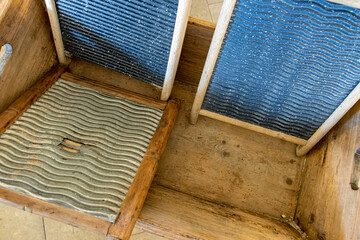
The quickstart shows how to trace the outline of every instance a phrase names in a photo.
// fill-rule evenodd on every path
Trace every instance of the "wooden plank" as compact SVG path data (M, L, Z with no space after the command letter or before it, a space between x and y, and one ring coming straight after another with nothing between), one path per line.
M171 239L195 239L218 240L218 239L227 240L242 239L240 240L267 239L271 240L280 239L302 239L298 232L285 223L269 218L262 216L248 213L235 208L217 204L157 185L152 185L136 226L142 229L162 236Z
M307 143L307 141L303 139L272 130L255 125L251 124L235 119L228 117L202 109L199 113L201 115L208 117L228 123L241 127L254 131L268 135L274 137L287 141L297 144L303 145Z
M212 41L210 47L203 71L194 101L194 103L191 111L190 120L191 123L194 124L196 123L207 89L219 52L230 20L235 4L236 0L224 0L222 7Z
M304 146L300 146L296 149L296 153L298 156L302 156L309 152L337 123L356 103L360 98L360 82L352 91L337 108L329 117L320 127L308 140Z
M55 1L53 0L45 0L45 3L50 22L53 37L57 53L58 59L61 64L67 64L68 61L65 55L65 51L64 46L62 39L61 31L57 13Z
M90 79L77 75L66 72L61 75L61 78L67 81L73 82L80 85L96 90L111 94L120 97L128 99L149 106L161 109L164 109L166 105L166 102L147 97L140 94L123 89L114 87L114 86L94 80Z
M141 94L141 95L150 97L156 99L160 99L161 92L160 88L154 86L133 78L121 73L115 71L87 61L82 59L77 58L73 58L69 66L69 72L73 74L81 76L101 82L108 84L115 87L124 89Z
M6 110L0 114L0 135L14 122L15 122L17 118L21 116L23 112L25 112L31 105L33 103L48 89L57 81L62 72L66 69L66 65L57 65L40 80L37 82L30 88L26 91L13 103L9 106L7 110Z
M360 2L357 0L327 0L329 1L345 5L350 6L356 8L360 8Z
M2 112L13 102L27 89L31 86L42 76L57 64L56 53L51 35L51 31L49 27L48 18L41 1L25 0L3 0L0 7L5 7L0 10L0 40L1 44L10 43L14 49L11 57L7 63L0 78L0 112Z
M323 140L312 150L307 155L306 165L303 178L303 182L299 198L295 219L298 224L308 235L310 239L343 240L358 240L360 235L360 192L352 190L350 183L350 178L353 170L354 158L354 154L360 146L360 102L355 105Z
M118 239L125 240L129 239L145 200L148 191L150 187L158 165L158 161L163 153L173 127L174 127L176 118L178 114L180 106L180 101L173 99L170 100L165 109L163 115L150 143L133 181L126 196L121 206L120 211L114 223L110 227L107 236L108 239Z
M29 212L60 221L73 226L105 235L108 229L110 222L85 214L76 211L43 201L35 198L14 192L4 188L0 188L0 202L4 203L9 205Z
M164 82L161 96L161 100L167 101L171 93L173 86L176 73L178 66L179 61L182 47L185 35L186 28L192 0L183 0L178 2L178 6L175 25L172 40L170 52Z
M216 25L214 23L195 18L189 17L189 19L185 37L178 68L175 81L183 82L197 86L200 80L201 76L205 63L208 52Z

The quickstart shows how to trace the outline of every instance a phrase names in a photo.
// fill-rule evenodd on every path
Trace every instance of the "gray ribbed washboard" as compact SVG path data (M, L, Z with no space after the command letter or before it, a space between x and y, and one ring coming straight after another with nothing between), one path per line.
M97 91L69 82L60 79L8 129L0 136L0 186L24 194L110 221L113 221L118 212L161 117L163 111Z
M241 0L236 3L202 107L204 109L249 123L304 139L308 139L336 109L360 81L360 10L324 0Z
M57 10L65 48L68 52L72 55L125 74L147 83L162 87L167 67L177 12L178 0L66 0L56 0Z

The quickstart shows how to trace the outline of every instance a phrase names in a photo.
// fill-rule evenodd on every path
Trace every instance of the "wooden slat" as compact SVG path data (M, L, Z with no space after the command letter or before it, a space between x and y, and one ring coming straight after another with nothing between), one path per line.
M57 13L55 1L53 0L45 0L46 7L50 22L53 37L55 44L56 49L59 62L65 65L68 61L65 55L65 51L64 46L62 39L61 31Z
M302 183L302 187L300 191L295 220L300 227L307 233L310 239L337 240L360 240L360 190L354 191L351 187L351 175L353 171L354 163L354 154L360 146L360 102L358 102L346 115L328 134L317 146L307 154Z
M174 82L175 76L177 69L180 57L182 47L184 39L189 14L192 0L183 0L178 2L178 8L177 12L175 25L173 34L171 47L165 77L161 96L161 100L165 101L169 99Z
M127 240L130 236L143 205L148 191L150 187L158 165L158 161L163 153L178 114L180 106L180 101L175 99L169 101L165 109L162 117L150 143L133 181L126 196L121 206L120 211L114 223L110 227L107 236L108 239L116 239Z
M98 81L90 79L77 75L66 72L61 75L61 78L67 81L73 82L83 86L88 87L92 89L104 92L124 98L137 102L141 103L145 105L161 109L164 109L166 105L166 102L144 96L140 94L123 89Z
M23 94L2 113L0 115L0 135L24 112L46 91L57 81L62 72L66 69L66 65L58 65L49 72L39 81L37 82Z
M307 141L303 139L296 137L272 130L255 125L251 124L235 119L231 118L215 113L205 110L201 109L199 113L201 115L215 119L228 123L241 127L261 133L274 137L287 141L297 144L304 145Z
M195 18L189 17L189 19L185 37L178 68L176 75L176 81L183 82L197 86L200 80L208 52L216 25L214 23Z
M106 235L110 222L85 214L63 207L53 204L31 197L8 190L0 187L0 202L4 203L31 213L38 214L42 216L54 219L76 227Z
M299 233L286 224L276 220L259 215L252 214L237 209L214 203L176 191L153 184L150 190L136 226L141 229L157 234L170 239L187 239L226 240L233 240L237 239L246 240L265 239L269 240L302 239Z
M337 123L356 103L360 98L360 82L353 90L344 100L339 106L329 117L320 127L308 140L304 146L300 146L296 149L296 153L298 156L302 156L309 152Z
M208 86L220 49L231 17L235 4L236 0L224 0L218 21L210 47L201 78L194 101L194 103L191 111L190 120L191 124L195 124L197 120Z

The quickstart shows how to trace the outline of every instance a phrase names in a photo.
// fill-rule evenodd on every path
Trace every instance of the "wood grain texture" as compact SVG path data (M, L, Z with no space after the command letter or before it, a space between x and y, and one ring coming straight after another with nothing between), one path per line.
M147 97L137 93L129 91L125 89L118 88L108 84L98 81L90 79L77 75L66 72L61 75L61 78L67 81L73 82L80 85L96 90L111 94L119 97L128 99L145 105L161 109L164 109L166 105L166 102Z
M21 194L2 188L0 188L0 202L4 203L17 208L36 214L63 222L67 224L87 230L99 233L105 235L108 229L110 222L105 221L98 218L87 215L76 211L53 204L31 197Z
M360 148L358 148L358 149L354 155L353 170L351 176L351 178L350 183L353 190L358 190L360 187Z
M295 155L296 145L285 141L216 120L200 116L197 125L189 124L189 114L196 87L176 82L173 92L173 96L182 100L182 106L175 126L163 156L160 160L158 170L154 181L161 185L202 198L246 210L265 214L277 218L284 214L289 218L294 217L297 195L299 188L301 171L304 158L300 158Z
M5 9L1 11L0 22L0 43L4 44L7 43L11 44L13 48L13 52L11 57L7 63L3 72L0 78L0 112L4 111L11 103L27 89L31 86L42 76L52 68L57 62L56 53L47 16L41 1L27 0L8 0L2 1L1 6L5 5Z
M156 171L157 170L158 162L165 149L168 139L173 128L180 108L180 102L175 99L170 100L165 109L162 117L150 143L133 181L121 206L120 211L114 223L110 227L107 235L107 239L114 239L128 240L134 227L143 205L148 191L150 187Z
M355 240L359 239L360 233L360 193L351 189L350 182L350 178L353 170L354 154L360 145L360 102L354 106L334 128L307 156L306 164L300 196L296 214L296 220L301 228L309 235L309 239L334 240Z
M254 131L268 135L274 137L287 141L297 144L305 145L308 142L304 139L303 139L276 131L259 126L244 122L237 119L232 118L202 109L199 113L200 115L208 117L215 119L241 127Z
M160 99L161 89L154 86L128 76L123 74L84 60L77 58L73 58L69 66L69 72L73 74L81 76L108 84L112 85L112 86L124 89L141 94L142 95L150 97L157 99Z
M5 111L0 114L0 135L14 122L15 122L17 118L21 116L31 105L33 103L47 90L57 81L62 72L66 69L66 65L57 65L45 75L42 79L37 82L31 87L28 89L8 107Z
M153 184L150 190L146 201L136 226L142 229L165 237L171 239L183 239L230 240L239 239L243 240L266 239L270 240L281 239L302 239L298 233L285 223L261 216L242 211L236 208L220 205L195 197Z
M199 19L189 17L189 19L185 37L181 54L180 60L177 71L175 80L198 86L200 79L206 59L216 25L213 23L209 22Z

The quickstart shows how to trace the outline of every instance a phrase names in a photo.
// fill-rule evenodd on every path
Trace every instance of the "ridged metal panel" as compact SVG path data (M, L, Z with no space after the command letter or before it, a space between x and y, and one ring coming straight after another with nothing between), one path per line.
M305 139L309 138L333 112L360 81L360 10L322 0L274 0L270 1L254 0L242 0L236 4L205 98L202 108L217 113L263 127Z
M162 111L134 102L100 92L69 82L60 79L9 128L0 138L0 186L52 203L69 208L110 221L114 220L116 215L119 210L162 115Z
M125 74L151 84L162 87L166 71L177 12L178 0L169 0L165 1L161 0L57 0L56 2L60 25L65 48L72 55Z

